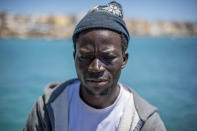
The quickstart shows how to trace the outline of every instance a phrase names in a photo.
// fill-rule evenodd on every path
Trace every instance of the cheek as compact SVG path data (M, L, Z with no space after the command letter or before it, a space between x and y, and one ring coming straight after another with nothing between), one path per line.
M117 64L108 68L108 70L113 78L114 79L118 79L120 75L121 71L121 64L117 63Z
M76 71L79 79L80 78L81 79L85 74L86 70L87 70L85 65L84 64L80 64L82 63L76 60L75 63Z
M82 71L81 70L80 64L76 59L75 61L75 67L78 77L80 76Z
M122 58L118 58L114 61L108 66L109 70L110 70L115 73L117 73L115 72L121 70L122 62L123 64L123 59Z

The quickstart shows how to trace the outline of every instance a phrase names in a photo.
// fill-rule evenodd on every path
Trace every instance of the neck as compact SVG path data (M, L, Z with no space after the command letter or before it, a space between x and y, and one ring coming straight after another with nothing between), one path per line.
M98 109L105 108L113 104L116 99L118 96L120 92L120 88L118 84L115 84L117 85L112 88L111 89L108 93L96 95L94 95L88 92L90 91L86 90L88 89L82 85L80 85L80 96L83 101L87 104L93 107Z

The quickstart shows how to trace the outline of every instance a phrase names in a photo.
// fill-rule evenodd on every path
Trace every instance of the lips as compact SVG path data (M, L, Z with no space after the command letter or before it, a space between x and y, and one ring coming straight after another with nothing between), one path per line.
M87 79L87 83L92 86L97 86L95 87L100 86L98 87L103 86L106 84L107 84L108 81L105 79Z

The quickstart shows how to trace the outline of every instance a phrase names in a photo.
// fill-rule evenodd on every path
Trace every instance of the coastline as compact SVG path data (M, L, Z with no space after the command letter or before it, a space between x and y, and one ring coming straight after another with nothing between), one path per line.
M72 34L75 26L81 18L84 15L79 15L75 16L71 15L62 15L58 14L52 15L36 15L26 16L22 14L14 14L6 12L0 12L0 37L3 38L17 37L23 39L35 37L35 38L58 39L68 39L72 37ZM193 37L197 37L197 22L181 22L173 21L175 22L161 21L153 21L137 20L126 18L125 17L125 21L131 36L137 37L142 36L142 37L146 36L151 37L180 37L184 36Z

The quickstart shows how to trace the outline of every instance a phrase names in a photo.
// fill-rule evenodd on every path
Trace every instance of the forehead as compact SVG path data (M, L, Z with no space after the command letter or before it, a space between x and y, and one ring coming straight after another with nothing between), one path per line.
M121 39L119 34L113 31L104 29L96 29L92 30L80 33L78 39L76 43L76 50L92 50L94 49L102 51L103 50L111 50L109 49L117 50L121 50L122 48L121 43Z

